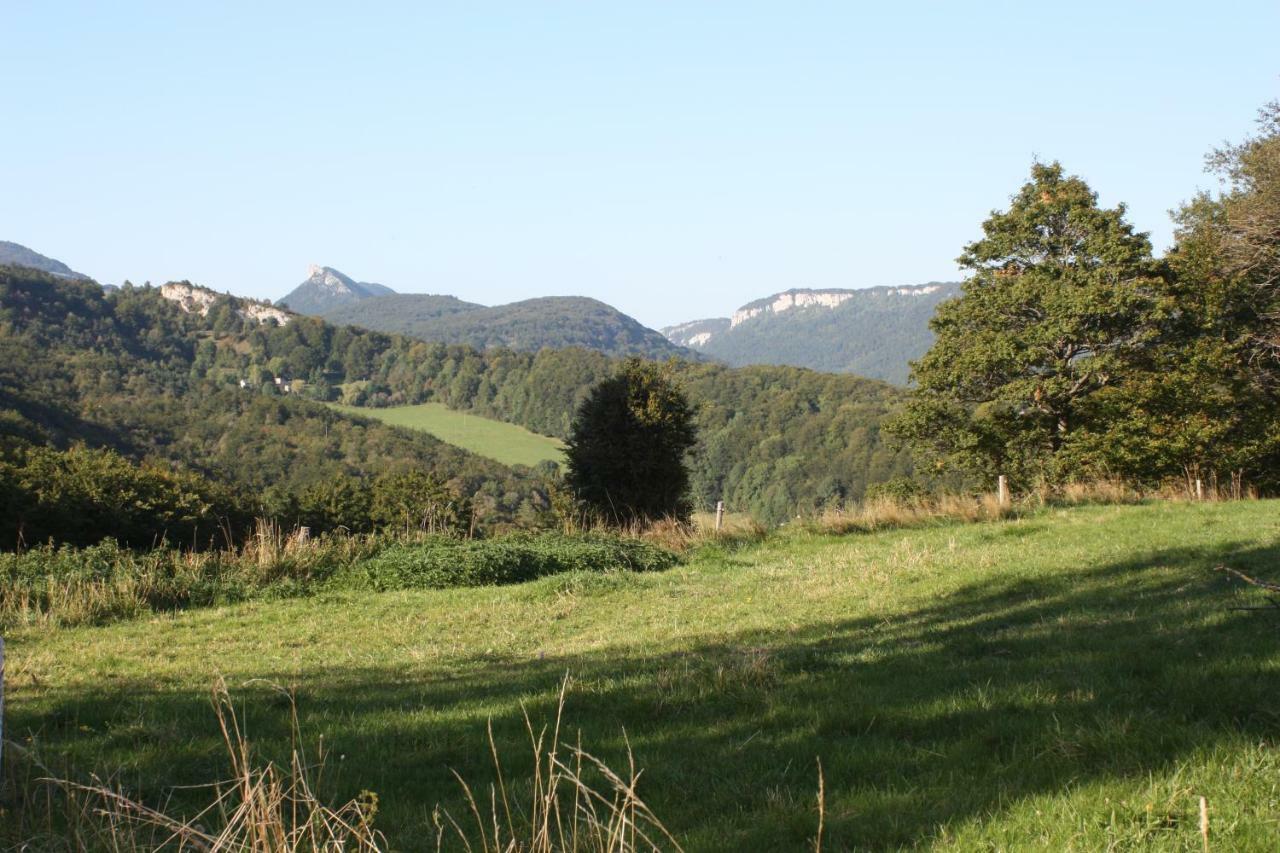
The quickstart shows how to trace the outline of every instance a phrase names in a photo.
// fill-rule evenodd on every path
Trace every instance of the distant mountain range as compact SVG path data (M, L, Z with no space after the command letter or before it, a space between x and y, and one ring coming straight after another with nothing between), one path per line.
M825 372L850 373L902 385L908 382L909 362L922 356L933 342L928 323L939 303L960 294L960 283L952 282L860 289L791 289L745 304L729 317L690 321L655 331L601 301L585 297L543 297L497 306L485 306L445 294L400 294L383 284L360 282L331 267L312 266L306 279L275 304L296 313L314 315L339 325L349 325L436 342L467 345L480 349L503 347L519 351L581 347L614 356L635 355L653 359L705 357L735 366L770 365L803 367ZM25 267L70 280L89 279L62 262L12 242L0 241L0 265ZM262 304L254 312L270 312ZM273 318L287 323L287 314Z
M909 375L909 362L925 354L934 339L927 323L939 303L960 294L959 282L931 282L920 285L858 289L793 289L745 304L730 317L691 321L662 329L662 333L673 343L735 366L762 364L799 366L827 372L851 373L904 385Z
M63 262L48 257L17 243L6 241L0 241L0 265L14 266L39 270L62 278L84 280L89 277L72 269Z
M437 342L469 345L481 349L503 347L521 351L535 351L545 348L586 347L614 356L631 355L660 359L672 356L693 357L688 350L603 302L585 297L543 297L492 307L464 301L449 295L421 294L399 294L384 285L361 283L330 267L312 267L310 277L278 302L296 312L317 315L335 324L350 325Z

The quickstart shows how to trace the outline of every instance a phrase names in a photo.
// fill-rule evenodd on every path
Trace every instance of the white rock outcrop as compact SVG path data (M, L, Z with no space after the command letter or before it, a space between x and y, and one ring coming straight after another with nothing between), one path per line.
M814 307L831 309L858 295L860 291L846 290L793 290L774 295L769 303L740 309L731 316L730 328L736 327L742 323L766 313L779 313L796 308ZM882 288L883 292L903 296L920 296L935 292L940 289L936 284L914 287Z
M223 296L209 289L184 283L171 282L160 286L160 296L175 303L183 311L207 316L212 307ZM273 320L280 325L286 325L291 319L291 313L271 305L236 298L235 303L237 315L244 319L251 319L260 323Z

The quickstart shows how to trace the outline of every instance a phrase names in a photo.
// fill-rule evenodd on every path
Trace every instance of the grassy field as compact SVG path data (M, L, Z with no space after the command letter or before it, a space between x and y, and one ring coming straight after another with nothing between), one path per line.
M335 409L347 414L376 419L388 424L427 432L448 443L504 464L534 466L545 460L563 462L563 446L559 440L534 433L519 426L454 410L436 402L417 405L382 408L367 408L332 404Z
M206 782L226 772L208 692L217 675L225 676L257 749L278 759L289 751L289 706L265 681L294 687L304 736L323 739L330 756L322 793L337 801L369 788L379 795L377 822L399 849L434 849L431 810L439 802L461 819L466 811L450 767L481 788L493 778L484 729L490 718L508 779L523 779L531 767L520 709L550 722L561 679L571 673L565 728L613 766L624 765L627 742L644 771L639 791L688 850L812 850L819 758L825 777L825 849L1202 849L1198 798L1207 797L1213 850L1275 850L1280 831L1280 616L1231 608L1264 602L1212 568L1222 562L1263 577L1280 578L1280 502L1075 508L987 524L953 524L841 537L795 534L738 550L703 548L684 565L658 574L560 575L513 587L378 593L330 593L307 599L245 604L89 628L24 630L9 636L7 736L34 743L56 766L113 773L125 787L158 803L169 786Z

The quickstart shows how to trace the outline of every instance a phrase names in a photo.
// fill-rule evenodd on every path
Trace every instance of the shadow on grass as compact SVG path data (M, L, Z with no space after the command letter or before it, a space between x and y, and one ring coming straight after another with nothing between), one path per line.
M566 671L574 677L566 719L588 749L618 767L626 762L623 729L644 772L641 793L677 836L696 849L796 849L813 837L817 757L826 775L828 849L891 848L928 842L945 825L996 814L1013 801L1103 779L1139 779L1219 743L1268 742L1280 735L1277 620L1269 614L1229 611L1243 593L1209 569L1221 559L1221 549L1175 548L1062 576L965 587L926 607L887 619L852 619L815 630L745 633L676 654L615 653L513 660L484 657L458 663L454 679L394 666L264 674L265 678L295 686L304 735L323 736L330 754L325 787L338 800L370 787L381 797L380 825L402 849L434 847L429 815L437 801L459 816L466 812L448 768L481 785L493 778L483 731L491 715L508 779L523 779L531 765L519 707L524 703L535 721L553 719L556 689ZM117 768L120 782L156 802L174 785L203 783L225 772L207 695L130 683L87 694L46 696L39 717L21 707L11 715L9 732L34 735L44 748L81 769ZM243 701L250 736L266 756L283 758L289 746L288 703L260 684L230 687ZM1280 547L1241 547L1229 558L1233 566L1266 576L1280 566Z

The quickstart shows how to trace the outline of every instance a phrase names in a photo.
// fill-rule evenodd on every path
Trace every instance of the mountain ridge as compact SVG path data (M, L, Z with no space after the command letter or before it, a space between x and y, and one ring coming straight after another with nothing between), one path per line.
M922 356L933 342L928 323L938 303L960 294L960 283L935 281L920 284L852 289L830 288L823 289L793 288L742 304L731 316L690 321L663 328L662 333L673 342L736 367L757 364L787 365L829 372L852 373L901 385L908 381L909 362Z
M51 258L15 242L0 240L0 266L14 266L41 271L62 278L77 280L91 280L89 276L74 270L61 261Z
M386 333L399 334L431 342L468 345L480 349L506 348L521 351L537 351L544 348L583 347L614 356L636 355L657 360L671 357L696 358L696 354L600 300L582 296L544 296L495 306L487 306L444 294L400 293L384 286L361 283L330 267L313 267L309 279L276 303L300 314L312 314L339 325L352 325Z

